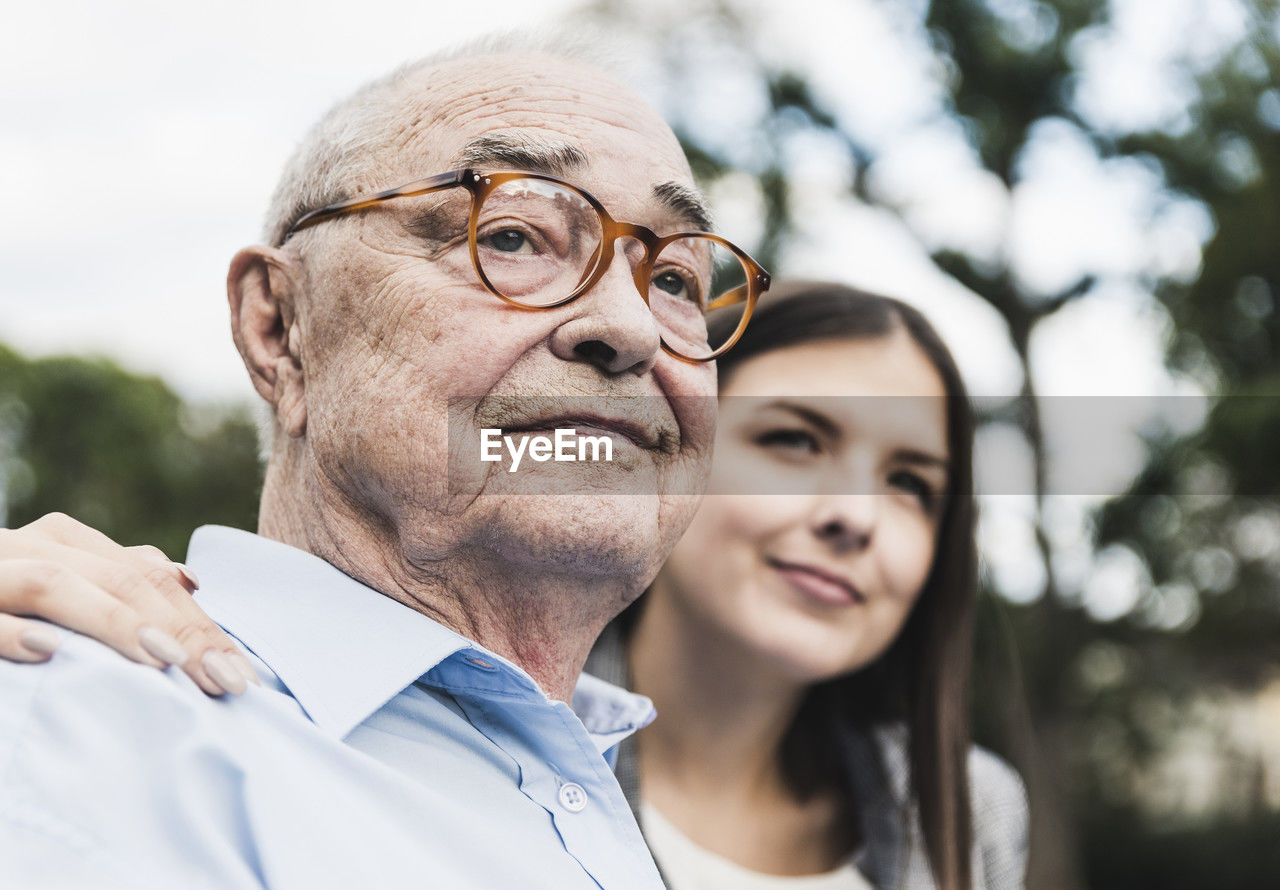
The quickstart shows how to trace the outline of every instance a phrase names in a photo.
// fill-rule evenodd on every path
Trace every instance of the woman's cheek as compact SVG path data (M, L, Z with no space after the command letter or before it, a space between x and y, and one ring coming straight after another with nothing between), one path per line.
M739 494L721 494L706 496L690 529L694 537L708 545L756 548L765 546L769 540L793 526L799 519L798 502L804 499L786 495Z
M885 574L889 581L890 593L909 607L919 595L928 576L932 562L934 543L934 532L926 517L900 516L897 522L883 524L881 540Z

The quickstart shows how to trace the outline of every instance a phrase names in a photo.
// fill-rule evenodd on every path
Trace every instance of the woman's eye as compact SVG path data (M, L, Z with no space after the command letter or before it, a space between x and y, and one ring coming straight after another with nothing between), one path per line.
M936 500L936 494L932 486L921 477L912 472L900 471L891 475L888 480L890 485L906 492L916 497L924 508L931 510Z
M484 236L483 240L486 245L499 252L516 253L524 251L528 244L528 240L522 232L514 229L503 229Z
M822 449L821 444L816 436L804 430L794 429L777 429L764 432L756 437L756 443L763 447L782 451L813 454L821 453Z

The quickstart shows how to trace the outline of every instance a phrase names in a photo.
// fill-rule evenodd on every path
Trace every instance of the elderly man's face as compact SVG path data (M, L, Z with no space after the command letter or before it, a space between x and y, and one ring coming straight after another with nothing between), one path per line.
M299 312L306 409L305 451L316 472L371 521L392 531L409 560L424 567L450 556L493 561L498 568L648 580L688 523L709 464L714 422L714 366L680 362L660 350L657 328L630 275L637 244L620 240L612 268L593 289L572 304L541 312L513 308L483 289L466 256L466 243L451 242L460 209L470 205L465 189L398 201L320 225L297 239L306 276ZM388 188L465 165L491 170L525 169L529 161L503 156L503 146L529 144L579 158L552 172L595 195L615 219L643 224L661 234L697 227L665 184L693 187L688 165L671 131L649 106L586 66L540 56L502 55L444 63L420 91L407 90L404 142L380 154L364 188ZM500 426L517 415L526 430L558 414L580 414L581 397L661 435L662 446L650 449L616 437L614 465L526 464L521 490L546 493L515 496L507 461L481 466L477 454L455 454L452 481L449 475L449 425L459 442L476 442L478 428ZM581 492L584 479L602 491L643 493L633 498ZM556 410L554 398L567 398L575 411Z

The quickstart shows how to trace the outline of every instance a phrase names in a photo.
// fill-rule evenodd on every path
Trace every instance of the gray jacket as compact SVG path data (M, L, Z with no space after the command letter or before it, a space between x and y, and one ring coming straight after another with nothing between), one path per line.
M871 735L851 732L844 741L853 779L852 794L861 822L863 844L855 859L858 869L879 890L936 890L915 810L909 794L909 770L905 727L878 731ZM970 750L969 763L974 840L972 873L974 890L1021 890L1024 885L1028 840L1028 804L1023 784L1017 773L995 755L976 746ZM626 658L620 633L611 625L592 649L585 671L616 685L628 686ZM639 821L639 777L633 736L620 745L616 775Z

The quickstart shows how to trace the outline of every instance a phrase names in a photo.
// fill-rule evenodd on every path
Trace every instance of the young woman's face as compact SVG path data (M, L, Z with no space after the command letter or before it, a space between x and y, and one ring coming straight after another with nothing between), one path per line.
M946 401L942 380L924 353L903 331L882 338L807 343L762 354L740 364L722 389L710 493L707 497L655 583L653 594L666 598L700 640L764 658L793 679L807 684L859 669L883 653L901 629L928 575L947 486Z

